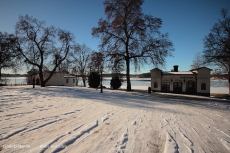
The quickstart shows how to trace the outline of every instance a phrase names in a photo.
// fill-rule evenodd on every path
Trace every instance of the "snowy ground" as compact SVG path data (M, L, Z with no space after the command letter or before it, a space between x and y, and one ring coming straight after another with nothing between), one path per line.
M23 87L3 87L0 91L0 121L1 125L0 132L0 139L1 152L9 152L22 153L26 152L33 153L68 152L75 153L81 152L98 153L111 153L115 152L136 153L152 153L162 152L167 153L220 152L225 153L230 152L230 102L213 100L210 98L200 100L189 97L182 98L172 97L170 98L160 94L150 94L143 92L129 92L118 90L112 90L106 89L103 94L98 90L86 88L74 87L47 87L45 88L37 87L33 90L30 85Z
M210 93L212 94L216 93L214 94L229 94L229 88L227 86L221 87L223 86L218 87L214 86L211 86L210 89ZM147 91L148 90L148 86L132 86L132 89L135 90L143 90ZM124 86L121 86L121 89L125 89L128 87Z

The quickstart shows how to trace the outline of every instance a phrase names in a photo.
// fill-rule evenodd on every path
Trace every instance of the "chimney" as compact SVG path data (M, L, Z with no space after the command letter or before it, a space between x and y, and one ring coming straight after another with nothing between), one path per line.
M178 72L178 67L180 66L177 65L172 66L174 67L174 72Z

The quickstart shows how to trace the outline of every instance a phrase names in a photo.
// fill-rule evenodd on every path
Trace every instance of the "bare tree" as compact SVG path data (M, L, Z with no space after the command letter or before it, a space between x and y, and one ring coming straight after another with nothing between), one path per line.
M125 70L124 67L125 63L124 65L124 61L120 61L115 58L114 57L112 63L111 61L111 65L112 73L115 74L120 74Z
M70 60L71 59L64 59L66 60L62 62L58 67L58 71L60 71L66 74L69 74L70 73L71 65L72 64Z
M86 85L86 79L87 73L86 75L87 69L89 66L90 60L90 56L92 52L92 50L84 44L82 45L76 44L74 47L73 55L72 53L71 56L73 59L74 67L75 71L79 73L81 75L83 82L84 88Z
M91 73L92 71L97 72L99 72L101 66L103 66L104 57L102 52L97 52L93 51L90 56L91 57L90 59L90 63L89 65Z
M217 23L215 23L211 30L211 31L204 39L204 49L203 53L205 58L205 62L209 64L212 64L216 66L220 69L219 72L220 72L224 75L221 76L225 76L228 81L229 85L229 94L230 92L230 18L228 15L227 9L223 9L221 10L222 20L219 19Z
M57 68L66 58L71 48L71 45L74 38L73 34L68 31L58 29L52 26L48 27L45 27L45 21L40 21L27 15L25 16L20 16L18 21L15 27L17 39L17 49L21 54L24 58L26 63L38 68L39 70L39 74L41 85L41 87L45 87L46 84L55 72ZM44 78L43 73L45 69L50 72L47 78Z
M203 56L201 52L197 52L199 53L196 53L193 61L191 67L191 69L195 69L205 66L204 61L204 60Z
M16 52L15 51L15 43L16 39L14 35L12 34L11 34L0 32L0 81L1 79L1 70L3 69L16 68L17 64L16 65L17 60L16 59L18 56Z
M130 72L130 63L133 63L136 68L141 63L155 64L155 66L159 65L163 65L165 62L165 58L170 55L173 50L172 46L172 42L168 40L168 34L161 34L159 30L162 24L162 19L153 17L150 15L146 15L142 13L141 6L144 1L142 0L107 0L104 2L105 8L105 13L108 17L104 20L99 18L98 27L92 28L92 35L101 39L102 42L99 47L103 50L105 55L113 58L117 58L117 62L120 61L125 61L126 67L127 91L131 91Z

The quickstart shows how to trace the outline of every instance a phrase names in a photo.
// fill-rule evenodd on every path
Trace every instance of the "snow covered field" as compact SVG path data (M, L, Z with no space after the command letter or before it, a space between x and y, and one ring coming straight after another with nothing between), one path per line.
M159 94L150 94L143 92L129 92L118 90L113 90L105 89L103 94L99 90L77 87L48 87L44 88L38 87L32 90L31 86L17 87L12 87L8 86L0 89L0 121L1 125L0 132L0 140L1 152L42 153L60 152L83 153L87 152L92 153L111 153L115 152L136 153L152 153L162 152L167 153L220 152L225 153L230 152L230 102L218 101L209 98L200 100L189 97L185 98L165 97Z

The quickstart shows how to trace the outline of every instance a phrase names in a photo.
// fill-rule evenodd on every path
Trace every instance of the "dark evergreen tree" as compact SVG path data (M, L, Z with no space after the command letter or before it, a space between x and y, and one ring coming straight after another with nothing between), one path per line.
M120 88L120 87L122 84L120 78L116 75L117 76L113 76L110 83L112 89L116 89Z
M16 69L16 68L18 64L17 59L18 61L19 56L15 51L15 44L16 38L13 34L9 34L5 32L0 32L0 81L1 79L1 70L4 69L8 69L12 68Z
M98 87L100 84L100 75L96 72L91 72L89 76L88 77L88 83L90 87L94 88L98 88Z

